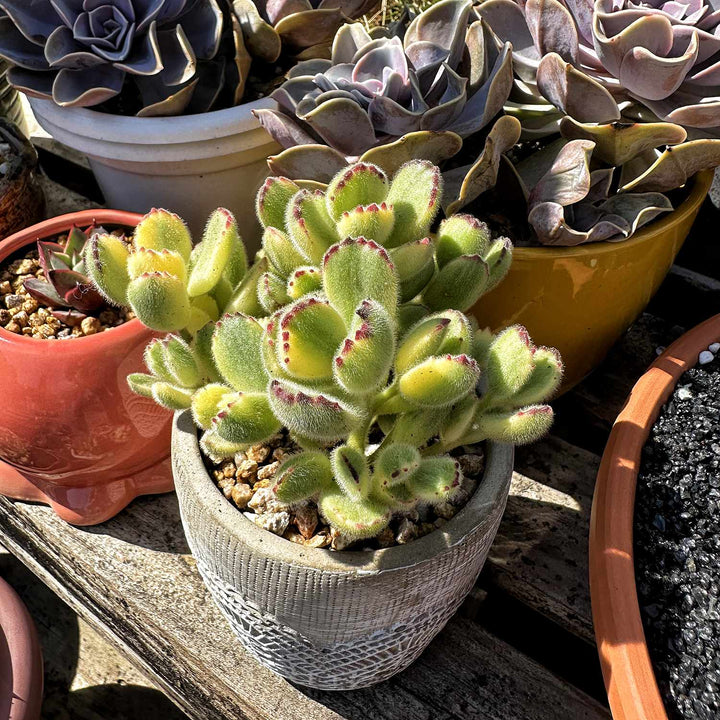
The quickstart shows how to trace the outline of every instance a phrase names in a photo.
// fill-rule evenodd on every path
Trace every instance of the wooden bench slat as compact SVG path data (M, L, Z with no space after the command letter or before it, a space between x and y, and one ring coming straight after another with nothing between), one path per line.
M607 718L606 712L597 702L552 675L547 670L463 617L455 617L420 660L406 672L377 688L341 694L300 691L262 667L245 653L211 600L187 551L174 494L138 500L116 518L96 528L79 529L65 525L48 508L0 499L0 535L2 542L25 562L74 609L127 651L190 717L207 720L241 717L277 720L317 720L374 718L400 720L422 717L461 720L474 717L521 720Z

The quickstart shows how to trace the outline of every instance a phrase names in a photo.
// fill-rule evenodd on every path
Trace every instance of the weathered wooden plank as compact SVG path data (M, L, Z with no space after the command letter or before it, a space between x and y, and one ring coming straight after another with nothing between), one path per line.
M494 718L523 720L607 718L605 710L591 699L561 681L533 661L462 617L456 617L416 664L396 678L375 688L343 694L300 691L261 667L242 650L205 590L186 547L174 495L140 499L115 519L96 528L80 529L64 525L49 509L0 498L0 534L3 542L80 614L124 647L190 717L204 720L242 718L325 720L342 717L352 720L370 717L389 720Z
M589 642L594 642L588 582L587 543L592 496L599 457L555 437L550 437L532 446L516 450L516 468L504 517L481 579L483 587L496 586Z
M34 620L42 648L44 667L44 683L42 717L48 720L71 720L76 717L85 720L137 720L141 718L161 718L165 720L186 720L186 716L161 692L154 688L140 671L118 650L103 639L81 619L14 556L0 546L0 574L19 594Z

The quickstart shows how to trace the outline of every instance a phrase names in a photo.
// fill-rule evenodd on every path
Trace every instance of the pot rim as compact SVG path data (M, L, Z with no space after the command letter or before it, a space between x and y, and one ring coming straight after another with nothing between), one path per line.
M71 228L73 224L81 225L90 225L95 221L135 227L143 216L137 213L101 208L69 213L54 217L31 226L9 236L0 242L0 263L4 260L7 256L25 246L40 240L49 238ZM77 343L92 343L109 345L124 341L149 330L136 317L128 322L95 335L72 338L73 346L77 348ZM10 342L36 346L47 349L47 345L58 346L58 343L9 332L0 326L0 342Z
M458 544L471 532L490 520L486 509L504 501L513 471L514 449L512 445L487 442L485 470L477 489L466 505L442 527L408 544L372 551L330 551L320 548L309 548L289 541L261 528L251 521L222 494L210 477L205 467L198 442L197 431L189 411L176 412L173 424L172 455L176 489L187 479L191 483L191 490L217 525L229 534L241 537L248 548L273 560L324 572L353 573L358 575L397 570L431 560L437 555Z
M513 259L540 260L583 257L589 255L594 256L617 252L655 239L671 227L680 223L695 211L708 194L714 178L714 170L707 170L697 173L691 180L692 186L688 195L678 207L639 230L626 240L610 242L602 241L567 247L563 246L513 246Z
M28 97L33 110L55 123L64 118L60 124L66 132L111 144L131 144L148 145L157 143L168 144L182 144L239 135L261 129L259 122L251 112L257 109L273 109L277 107L276 102L268 97L224 109L188 115L153 117L144 117L117 115L82 107L63 107L48 99ZM267 142L272 142L268 136Z
M720 313L698 325L669 346L640 378L633 388L611 431L598 473L591 514L589 553L591 600L596 639L608 697L614 720L668 720L654 673L644 633L635 582L633 532L635 491L642 449L662 408L684 372L696 364L699 352L720 338Z
M9 648L9 662L7 667L0 666L0 674L5 682L0 682L0 686L18 696L19 702L11 702L12 718L19 720L36 720L39 716L43 684L43 662L41 649L35 626L27 609L17 594L9 584L0 577L0 641Z

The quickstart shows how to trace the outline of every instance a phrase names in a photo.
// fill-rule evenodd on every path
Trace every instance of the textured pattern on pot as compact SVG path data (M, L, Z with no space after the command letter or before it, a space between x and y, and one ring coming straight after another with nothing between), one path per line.
M345 690L362 687L387 679L412 663L451 617L473 585L483 565L504 510L512 474L513 452L511 446L490 443L484 478L466 507L440 530L406 545L373 552L334 552L297 545L265 531L243 516L219 491L207 473L199 449L196 430L189 412L176 415L173 439L173 465L181 513L188 542L211 593L245 647L264 664L293 682L322 689Z
M63 341L51 341L15 335L0 328L0 447L0 492L11 497L48 503L64 520L81 525L95 524L113 516L138 495L172 490L168 460L170 415L153 403L130 392L125 380L127 374L141 368L144 348L156 334L134 321L93 336ZM134 226L140 218L134 214L105 210L94 210L62 216L15 234L0 244L0 260L40 239L50 239L76 225L99 223Z

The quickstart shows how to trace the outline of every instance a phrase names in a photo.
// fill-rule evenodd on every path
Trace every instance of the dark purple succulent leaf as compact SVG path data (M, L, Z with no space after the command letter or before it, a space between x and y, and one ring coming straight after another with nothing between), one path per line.
M385 134L399 137L405 134L419 129L423 118L423 111L414 112L400 105L389 97L378 96L371 101L368 110L369 117L377 133Z
M55 12L49 0L0 0L0 8L6 12L14 25L26 39L38 45L43 45L56 26L55 17Z
M398 38L394 38L382 47L378 47L366 54L356 63L352 75L353 82L363 83L369 80L376 80L382 77L384 68L388 68L397 73L406 81L408 74L408 63L401 43Z
M284 148L291 148L298 145L309 145L318 143L318 138L312 135L309 128L307 129L297 121L285 114L271 109L261 109L252 111L260 123L273 138Z
M412 64L414 68L421 68L438 67L448 59L448 51L444 48L434 43L427 41L418 41L405 48L405 53Z
M215 0L200 0L188 13L182 16L180 24L198 60L210 60L217 55L221 40L223 25L223 17L222 12Z
M228 71L228 61L221 56L210 62L199 63L196 75L192 80L184 86L179 86L186 89L193 85L192 91L189 95L189 101L184 111L190 114L199 114L207 112L214 107L223 88L223 83ZM148 78L151 83L155 78ZM177 90L177 86L172 89Z
M352 3L348 0L321 0L317 6L320 9L338 8L344 13L347 18L353 19L358 18L372 11L377 5L377 0L352 0Z
M27 95L31 97L38 97L46 99L52 99L52 93L54 81L57 73L54 71L41 72L28 70L18 67L11 67L8 72L8 79L13 86Z
M70 327L73 327L81 325L82 321L89 316L73 308L66 310L51 310L51 314L66 325Z
M120 70L109 65L105 65L86 70L75 70L63 69L59 72L53 85L53 99L58 105L65 106L69 105L88 106L96 105L117 95L122 89L125 73Z
M294 50L306 48L325 43L331 38L347 19L339 9L316 9L295 13L284 18L277 23L275 29L286 46Z
M277 102L280 107L294 113L298 103L309 94L322 92L317 88L312 77L302 76L304 77L295 77L289 80L271 93L271 97Z
M188 0L165 0L161 10L156 19L159 25L168 24L176 20L186 11L189 4ZM207 3L208 2L212 2L212 0L194 0L197 2Z
M430 108L423 116L420 129L427 130L439 131L451 126L454 121L459 117L466 104L466 95L465 91L467 79L456 74L448 66L444 65L443 70L446 77L446 88L435 107Z
M265 13L271 25L275 25L282 19L291 14L314 9L309 0L268 0L265 4Z
M134 32L134 25L130 25L122 31L118 33L117 44L114 37L103 38L104 42L100 40L92 40L91 45L93 51L110 63L119 63L128 60L134 41L136 40ZM103 47L106 43L110 43L112 47Z
M169 86L156 82L154 78L143 76L135 76L134 81L140 93L143 105L142 109L137 113L137 117L162 117L182 114L187 110L194 97L194 92L198 84L198 77L183 86Z
M575 65L579 64L579 40L575 23L572 16L566 7L557 0L528 0L525 6L525 15L528 27L541 56L551 53L556 53L567 62Z
M377 139L371 122L367 114L356 102L342 98L337 98L331 100L309 113L300 117L330 146L345 155L357 156L374 145Z
M446 49L449 55L447 61L450 66L454 67L459 63L463 53L464 39L472 6L470 1L462 3L438 3L416 17L409 26L405 35L404 44L406 48L419 41L429 41Z
M287 74L287 78L291 79L303 76L314 76L318 74L330 72L333 66L330 60L322 58L317 58L297 63Z
M45 56L51 67L79 69L90 68L106 62L101 58L84 45L76 41L71 30L62 24L52 32L45 46Z
M371 38L361 23L354 23L345 25L339 29L334 38L332 50L332 61L333 65L338 65L348 63L352 63L357 52L371 41Z
M354 66L350 63L341 63L343 64L336 65L328 69L324 74L332 82L337 83L341 81L346 82L352 82L352 72Z
M78 17L83 11L82 3L75 0L50 0L50 3L61 20L64 25L72 29Z
M181 25L176 25L174 29L165 30L157 32L157 44L158 50L157 59L161 64L159 71L159 79L165 86L174 86L183 84L192 79L196 72L197 67L196 58L192 47L186 37ZM151 75L156 73L141 73Z
M454 132L464 138L473 134L487 125L501 110L510 92L513 82L513 73L512 54L509 44L506 44L498 57L486 83L475 93L470 97L457 120L449 127L443 128Z
M49 69L49 65L43 53L42 46L33 43L21 34L15 27L10 17L0 17L0 55L11 63L27 70L40 71Z
M53 285L46 281L39 278L29 278L22 283L28 294L39 302L50 307L64 307L68 305L56 290Z
M157 20L160 13L163 8L164 0L133 0L133 5L135 10L136 20L136 32L140 34L145 32L149 26L151 22Z
M167 59L161 56L156 24L152 22L146 36L136 39L130 50L129 55L120 61L114 62L114 66L131 74L149 76L159 74L163 69L164 65L170 68L170 75L177 71L176 65L184 59L184 54L181 48L177 44L167 47L168 53L171 53ZM159 78L164 81L164 77Z
M62 247L58 244L45 241L38 241L37 245L38 253L38 261L47 279L49 280L49 271L55 269L65 269L69 268L72 262L71 258L67 255Z

